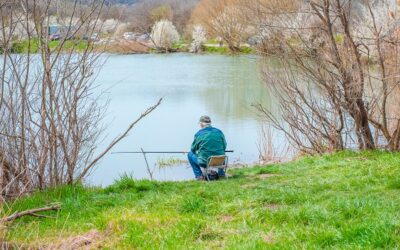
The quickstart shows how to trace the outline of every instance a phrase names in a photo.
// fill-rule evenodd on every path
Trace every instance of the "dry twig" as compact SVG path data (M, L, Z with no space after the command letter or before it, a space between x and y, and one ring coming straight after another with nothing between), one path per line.
M24 216L31 216L45 218L52 218L52 217L44 215L37 214L37 213L47 211L57 211L61 209L61 205L59 204L55 204L55 205L39 208L32 209L20 212L17 212L13 214L12 215L1 219L0 221L4 223L4 222L8 222L13 221Z

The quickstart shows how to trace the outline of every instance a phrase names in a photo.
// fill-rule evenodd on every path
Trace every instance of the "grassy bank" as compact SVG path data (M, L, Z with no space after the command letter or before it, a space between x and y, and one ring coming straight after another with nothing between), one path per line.
M33 39L29 41L28 40L18 41L13 42L11 50L13 54L14 53L21 54L30 52L31 53L38 53L39 51L39 40L37 39ZM63 45L63 49L66 50L71 50L73 49L78 52L84 51L87 47L88 45L87 41L83 41L67 40ZM59 45L60 47L60 41L49 41L49 48L52 49L56 49Z
M147 53L151 52L156 53L155 49L150 49L142 44L132 41L121 40L121 41L113 43L105 46L103 45L94 45L96 49L110 53L115 54ZM19 41L15 41L12 43L11 52L16 54L33 53L39 53L39 39L31 39L30 41L26 40ZM68 51L73 50L77 52L83 52L88 46L88 42L83 40L67 40L63 45L63 50ZM208 44L203 46L203 54L211 54L232 55L232 53L227 46L223 46L221 47L214 44ZM172 51L177 52L189 52L189 44L185 40L180 42L176 43L172 46ZM234 54L255 54L255 49L251 47L247 46L242 46L239 52ZM58 49L60 45L60 41L49 41L49 48L53 50ZM1 53L1 47L0 50Z
M240 51L239 51L235 53L231 52L227 46L226 45L222 46L220 46L218 42L214 40L210 40L203 44L202 46L202 50L201 54L213 54L230 55L237 54L235 55L242 54L255 54L256 52L255 48L254 48L250 46L246 46L244 45L240 47ZM183 40L173 44L172 49L178 52L190 52L190 41Z
M57 244L78 235L84 235L90 232L98 237L91 243L106 249L125 249L129 248L150 249L212 249L216 248L239 249L284 249L301 248L318 249L322 248L351 249L396 248L400 243L400 154L376 152L355 153L346 152L328 156L305 158L291 163L234 170L230 179L210 183L193 181L183 182L163 182L135 181L126 177L106 189L75 187L65 187L38 193L15 204L14 209L19 211L45 205L54 202L62 202L62 210L57 214L55 219L25 217L13 223L7 238L11 242L38 245Z
M220 54L227 55L231 55L232 53L229 49L228 47L210 46L205 45L204 47L203 45L204 53ZM255 50L253 48L244 46L242 47L241 47L239 52L235 53L238 54L255 54Z

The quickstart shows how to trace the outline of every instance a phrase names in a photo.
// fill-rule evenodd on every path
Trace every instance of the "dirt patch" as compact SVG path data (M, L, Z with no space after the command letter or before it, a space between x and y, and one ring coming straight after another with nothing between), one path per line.
M265 233L262 237L263 241L269 244L271 244L275 242L275 236L272 230L266 234Z
M251 166L251 165L240 163L233 163L229 164L229 169L236 169L247 168Z
M107 235L96 230L93 230L81 235L69 237L58 242L47 246L42 249L44 249L48 250L52 249L69 250L73 250L78 249L82 250L91 249L101 248L102 243L103 243L106 238Z
M175 218L161 219L156 217L152 217L145 213L143 214L139 213L135 213L134 211L127 210L125 211L124 212L123 221L133 221L138 222L144 225L150 229L152 228L169 227L175 224L179 221L179 218ZM116 224L121 224L118 220Z
M280 176L277 174L262 174L255 176L256 178L263 179L267 179L273 177Z
M258 186L258 184L251 183L253 184L245 184L240 186L241 188L250 189L257 188Z
M233 220L235 218L233 216L227 215L223 215L225 216L221 216L220 220L223 222L229 222Z
M13 249L30 249L29 246L26 246L22 244L13 243L13 242L0 241L0 249L4 250Z
M149 51L149 46L145 44L134 41L130 41L124 40L120 39L122 40L117 40L112 43L107 44L103 46L107 52L112 53L119 53L123 54L127 53L131 54L138 53L148 53Z
M360 157L353 157L346 159L346 161L351 162L355 160L363 161L367 161L371 159L367 159L369 158L358 156Z
M266 173L264 174L262 174L250 175L245 178L253 180L255 179L258 180L263 180L268 179L274 177L281 176L280 174Z
M275 204L266 204L263 206L267 209L271 211L275 211L281 208L282 206L283 205Z

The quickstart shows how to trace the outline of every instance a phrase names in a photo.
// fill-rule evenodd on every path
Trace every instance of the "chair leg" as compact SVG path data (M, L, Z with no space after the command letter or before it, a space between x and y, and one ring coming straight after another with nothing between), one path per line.
M210 182L208 170L208 168L206 168L205 171L206 178L208 182Z

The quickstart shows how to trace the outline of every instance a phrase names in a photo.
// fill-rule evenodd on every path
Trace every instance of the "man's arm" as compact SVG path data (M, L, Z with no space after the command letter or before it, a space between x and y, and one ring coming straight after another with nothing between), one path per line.
M227 144L224 134L221 132L222 133L223 145L225 151L226 151L227 145Z
M196 135L192 143L191 148L191 152L195 154L197 150L198 144Z

